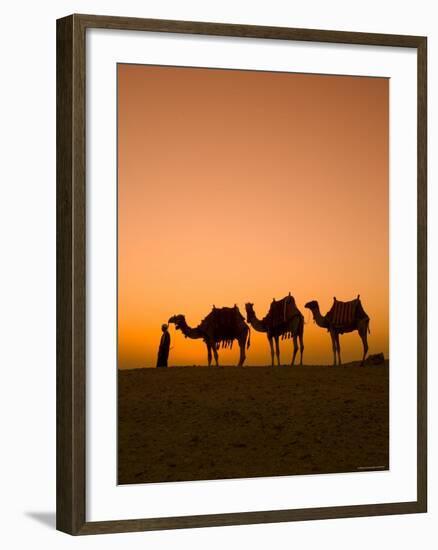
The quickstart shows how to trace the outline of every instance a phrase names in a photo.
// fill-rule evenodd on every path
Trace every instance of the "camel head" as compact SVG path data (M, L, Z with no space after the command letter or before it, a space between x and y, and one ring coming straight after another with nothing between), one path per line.
M169 324L173 323L174 324L176 329L181 331L181 327L184 323L185 325L185 316L181 314L176 314L178 315L173 315L173 316L169 318L168 322Z
M318 308L318 303L316 300L312 300L312 301L307 302L304 307L309 309L312 311L313 311Z
M247 322L250 322L250 320L254 315L254 304L252 303L246 303L245 306L246 311L247 315Z

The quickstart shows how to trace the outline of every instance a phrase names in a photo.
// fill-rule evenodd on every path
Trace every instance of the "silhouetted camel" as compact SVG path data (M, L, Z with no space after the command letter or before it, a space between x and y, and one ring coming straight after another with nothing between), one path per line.
M277 362L280 366L280 357L279 338L293 338L293 343L294 347L291 365L293 366L298 349L298 338L300 343L300 365L302 365L304 346L303 340L304 324L304 317L296 306L294 298L290 294L281 300L272 302L268 314L260 321L255 314L253 303L246 303L247 322L257 331L266 333L270 347L271 353L271 363L274 367L274 352L273 341L275 343Z
M216 308L214 305L212 310L202 322L197 327L192 328L188 326L184 315L180 314L172 316L168 322L175 324L176 329L181 331L186 337L194 339L203 339L207 347L208 361L208 366L211 366L212 354L214 355L216 366L219 366L218 359L218 349L222 343L222 347L232 347L233 341L237 339L240 349L240 357L238 366L242 366L246 358L245 351L245 346L250 347L250 330L246 323L236 304L233 308Z
M341 360L339 335L348 332L352 332L357 330L362 341L363 347L363 354L361 366L363 366L368 350L367 335L369 331L369 316L364 312L359 295L356 299L349 302L339 302L334 296L334 302L332 307L324 317L321 313L318 302L313 300L306 303L305 307L311 310L314 319L317 325L328 330L331 336L334 361L334 366L336 366L338 357L338 364L341 365Z

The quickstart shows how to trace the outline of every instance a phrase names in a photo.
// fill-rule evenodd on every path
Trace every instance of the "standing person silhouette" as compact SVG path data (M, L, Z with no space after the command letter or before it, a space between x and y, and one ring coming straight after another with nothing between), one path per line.
M168 359L170 347L170 335L168 331L168 324L163 324L161 328L163 333L160 342L158 351L157 364L157 368L162 367L168 367Z

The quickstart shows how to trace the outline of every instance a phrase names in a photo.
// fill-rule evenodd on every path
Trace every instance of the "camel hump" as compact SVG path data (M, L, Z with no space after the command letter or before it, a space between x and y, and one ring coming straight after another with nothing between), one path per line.
M214 307L211 311L202 321L199 327L202 332L209 333L213 333L218 342L231 341L239 335L242 329L242 326L245 325L244 318L240 312L239 308L236 305L232 307Z
M331 308L327 314L330 324L339 327L350 325L359 319L368 318L368 316L362 306L360 299L360 294L355 299L345 302L337 300L334 296L334 302Z
M219 326L231 326L237 321L244 319L236 303L233 307L217 307L213 306L212 310L204 319L201 323L212 323Z
M291 320L294 316L301 315L296 305L294 297L290 294L281 299L276 301L274 300L271 304L270 308L266 317L262 320L268 323L273 329L281 325L284 325L284 323Z

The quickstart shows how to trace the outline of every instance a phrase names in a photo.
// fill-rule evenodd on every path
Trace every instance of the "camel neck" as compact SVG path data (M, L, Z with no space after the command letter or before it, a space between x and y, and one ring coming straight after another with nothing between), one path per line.
M253 310L250 314L248 318L248 320L251 325L254 329L255 330L261 332L265 332L267 331L265 326L263 322L257 318L255 311Z
M202 334L200 332L198 328L193 328L191 327L184 321L180 326L181 331L184 335L185 336L192 339L197 339L202 338Z
M315 321L318 326L325 328L329 325L328 324L326 317L323 317L320 311L319 305L317 305L312 311L313 316Z

